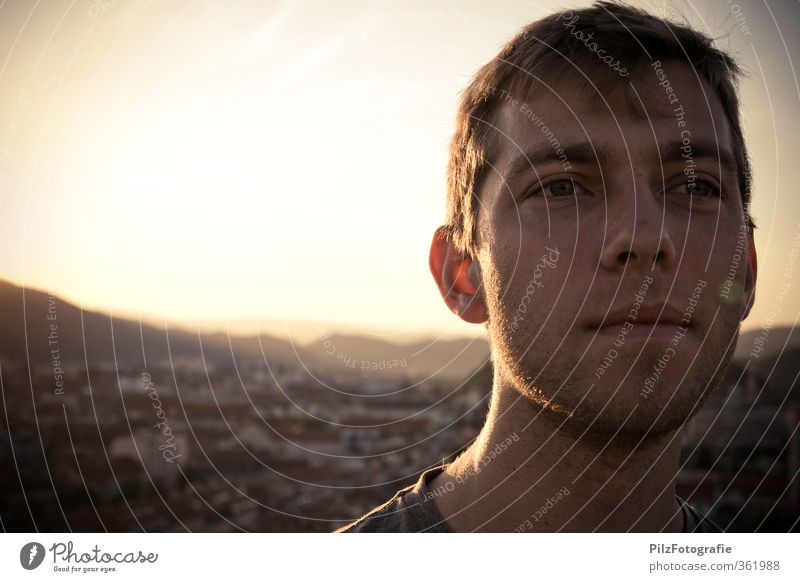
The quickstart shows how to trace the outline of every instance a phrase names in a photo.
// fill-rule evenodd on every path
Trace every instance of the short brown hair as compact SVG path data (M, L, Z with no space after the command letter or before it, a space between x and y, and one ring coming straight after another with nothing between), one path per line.
M616 74L609 67L608 79L621 78L647 62L677 60L691 64L698 75L709 83L720 100L731 125L734 153L738 168L738 180L749 232L756 228L750 214L751 189L750 166L741 125L737 90L741 69L731 55L715 47L712 39L688 26L664 20L641 10L618 3L600 1L588 8L554 14L529 24L504 46L496 57L479 70L462 93L457 114L456 130L451 141L447 178L447 212L444 232L461 252L474 256L476 251L477 214L479 191L487 172L490 154L500 142L493 122L506 94L529 94L537 78L552 76L569 64L595 68L613 64ZM621 57L614 63L599 61L575 35L567 32L563 21L568 13L571 23L578 17L583 35L589 36L607 53Z

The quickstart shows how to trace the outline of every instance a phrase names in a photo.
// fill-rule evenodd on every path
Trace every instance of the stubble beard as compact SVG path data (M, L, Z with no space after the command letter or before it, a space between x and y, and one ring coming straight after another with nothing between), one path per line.
M621 358L615 362L616 371L598 380L594 373L606 346L585 350L586 345L571 346L568 338L559 346L567 331L553 333L553 321L547 323L551 330L540 329L540 319L531 314L528 321L512 332L509 315L494 295L486 304L489 314L487 325L496 377L495 389L513 389L525 400L516 404L530 407L531 418L551 424L554 430L566 431L571 437L602 446L612 441L624 445L659 439L678 430L696 414L723 379L735 350L741 318L736 310L723 307L713 329L707 330L700 326L692 327L693 341L684 340L675 350L681 357L671 362L651 395L641 396L648 369L652 371L667 343L646 345L634 370L630 369L638 351L631 346L623 348L634 355Z

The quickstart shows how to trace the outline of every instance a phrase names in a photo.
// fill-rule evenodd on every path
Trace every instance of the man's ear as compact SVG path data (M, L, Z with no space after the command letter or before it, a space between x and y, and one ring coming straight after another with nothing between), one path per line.
M748 241L747 270L745 285L745 292L746 302L745 309L743 313L742 320L747 318L753 305L755 298L755 293L757 277L757 256L752 229L749 234Z
M469 256L458 251L449 238L444 227L439 227L434 234L430 249L429 262L431 272L443 298L448 307L462 319L470 323L483 323L489 320L481 288L482 283L480 275L479 265Z

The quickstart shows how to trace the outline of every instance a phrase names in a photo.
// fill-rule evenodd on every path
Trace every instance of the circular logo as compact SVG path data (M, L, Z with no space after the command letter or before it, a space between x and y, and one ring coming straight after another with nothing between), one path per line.
M32 570L38 567L44 559L45 555L45 549L43 545L37 542L29 542L23 546L20 552L20 562L23 568L27 570Z

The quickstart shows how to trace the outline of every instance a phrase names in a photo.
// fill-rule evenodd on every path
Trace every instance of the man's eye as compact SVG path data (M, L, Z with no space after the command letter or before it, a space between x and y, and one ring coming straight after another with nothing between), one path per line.
M555 197L568 196L573 196L576 194L578 189L571 179L562 179L551 182L546 186L546 190Z
M687 194L693 197L704 198L710 198L719 197L721 194L720 188L711 183L703 180L696 180L692 182L687 182L673 189L672 192L683 194Z
M536 196L542 196L554 198L572 197L582 192L582 188L571 179L565 178L550 181L542 184L532 189L529 195Z

